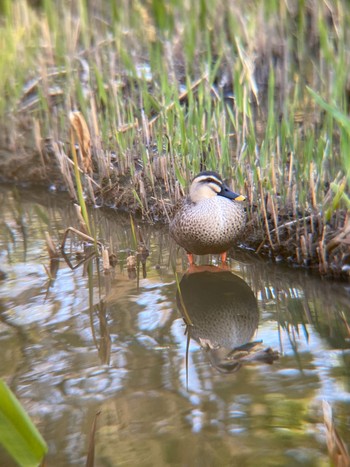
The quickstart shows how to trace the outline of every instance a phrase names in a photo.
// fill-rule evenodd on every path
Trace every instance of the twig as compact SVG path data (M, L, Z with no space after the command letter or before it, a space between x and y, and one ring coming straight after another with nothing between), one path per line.
M93 244L97 243L100 246L102 246L102 243L96 240L92 237L72 227L68 227L65 231L63 237L62 243L60 248L63 255L64 254L65 254L64 248L69 232L73 232L74 233L84 240L92 243Z
M291 226L301 221L299 220L301 219L295 219L295 220L287 222L287 223L281 225L276 228L271 230L270 233L272 233L283 228ZM312 215L305 217L304 220L308 220L311 219Z

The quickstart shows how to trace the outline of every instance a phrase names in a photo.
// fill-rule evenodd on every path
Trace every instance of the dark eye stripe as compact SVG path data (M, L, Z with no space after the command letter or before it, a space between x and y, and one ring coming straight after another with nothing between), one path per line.
M217 179L213 178L207 178L205 179L200 181L200 183L213 183L221 187L222 186L222 182Z

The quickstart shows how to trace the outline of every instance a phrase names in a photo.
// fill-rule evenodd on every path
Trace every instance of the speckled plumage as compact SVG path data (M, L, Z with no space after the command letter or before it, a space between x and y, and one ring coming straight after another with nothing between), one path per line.
M191 337L200 342L210 343L211 348L223 347L230 349L243 345L251 340L258 326L259 320L259 315L257 303L254 293L245 281L228 271L214 272L205 271L192 274L184 275L179 284L176 297L178 307L185 319L189 319L192 325L190 332Z
M170 233L174 240L188 252L199 255L212 254L220 254L226 251L233 246L239 236L243 233L246 223L246 215L244 207L240 201L235 201L220 194L220 190L225 190L230 194L235 195L226 186L215 172L202 172L196 176L192 183L190 194L182 200L177 208L173 219L170 224ZM207 189L211 184L215 189ZM192 201L194 197L197 201Z

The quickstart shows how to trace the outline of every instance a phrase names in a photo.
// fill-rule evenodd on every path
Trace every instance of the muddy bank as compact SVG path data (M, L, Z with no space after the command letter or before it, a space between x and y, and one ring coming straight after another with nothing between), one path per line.
M247 204L248 222L246 234L240 242L240 248L251 250L270 261L278 263L282 262L313 271L327 277L340 278L348 280L350 276L350 232L348 214L344 211L339 211L326 223L323 213L315 211L295 214L290 206L280 206L277 214L273 209L268 196L259 202L264 205L265 217L263 216L261 207L255 203ZM154 160L153 181L149 178L141 168L132 175L129 170L122 171L116 165L112 170L109 178L89 186L85 178L85 189L88 194L88 202L92 204L91 196L93 196L95 205L132 214L141 220L152 223L167 224L171 217L175 201L185 194L177 183L177 193L169 193L169 186L161 172L161 158L157 155ZM21 152L12 153L9 149L0 149L0 175L2 183L11 183L28 188L42 186L49 190L68 191L66 178L62 173L51 142L45 141L40 152L32 148L23 148ZM75 200L74 193L70 193L72 204ZM231 254L235 256L236 252L232 249Z

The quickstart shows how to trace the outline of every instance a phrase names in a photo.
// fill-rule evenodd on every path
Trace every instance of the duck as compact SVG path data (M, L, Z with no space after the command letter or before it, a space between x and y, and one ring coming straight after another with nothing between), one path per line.
M225 373L237 371L245 364L253 361L260 356L268 361L272 355L265 350L259 353L261 342L251 341L257 332L259 321L259 313L257 300L252 289L243 279L229 271L216 266L206 266L198 266L194 273L186 272L179 282L176 293L176 303L186 325L186 330L190 338L198 343L207 353L211 364L219 371Z
M170 235L176 243L186 250L190 266L194 264L194 255L218 254L221 258L222 263L226 265L227 252L244 232L247 220L246 211L244 205L245 196L233 192L224 182L220 175L213 171L202 171L193 178L188 195L182 198L175 208L173 218L170 223L169 228Z

